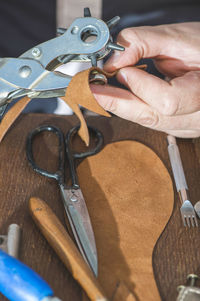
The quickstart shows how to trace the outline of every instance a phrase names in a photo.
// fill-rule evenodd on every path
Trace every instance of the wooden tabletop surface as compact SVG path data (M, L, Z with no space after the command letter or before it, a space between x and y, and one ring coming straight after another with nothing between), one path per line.
M43 237L31 219L28 208L28 201L31 196L38 196L46 201L64 224L63 208L60 200L59 189L56 182L36 174L31 170L26 158L25 147L27 134L38 125L47 124L58 126L65 132L77 123L77 118L73 116L60 116L44 114L24 114L19 117L7 134L0 146L0 234L6 234L8 226L12 223L18 223L22 228L22 237L20 249L20 259L35 270L47 281L54 291L56 296L65 301L81 301L81 289L77 283L72 277ZM167 226L156 244L153 255L153 262L155 277L161 296L161 300L170 301L176 300L178 285L185 284L187 275L191 273L200 274L200 227L188 229L183 227L179 209L180 204L174 185L175 201L173 213ZM109 118L108 117L88 117L88 124L92 125L101 130L104 136L104 144L126 139L132 139L143 143L151 148L162 160L172 176L167 149L166 134L154 131L116 117ZM200 198L200 146L199 139L178 139L178 143L188 184L190 200L194 205ZM39 163L43 164L53 170L57 166L52 163L56 156L56 149L51 150L51 154L47 156L45 147L37 142L37 158ZM49 134L48 138L49 144L55 138ZM144 288L148 290L148 283L144 283ZM7 300L2 296L0 300ZM151 236L151 228L148 232Z

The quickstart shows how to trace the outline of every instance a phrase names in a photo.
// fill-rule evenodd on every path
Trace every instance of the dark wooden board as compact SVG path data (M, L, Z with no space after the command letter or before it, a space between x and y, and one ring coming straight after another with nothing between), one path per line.
M64 224L64 217L62 204L60 200L59 188L55 181L36 174L29 165L26 158L25 148L26 138L29 131L42 124L51 124L59 127L65 132L78 122L75 116L60 116L44 114L24 114L19 117L0 145L0 234L6 234L9 224L16 223L22 227L23 231L20 252L20 259L41 275L53 289L56 295L64 301L81 301L81 289L40 233L31 218L28 209L28 201L31 196L38 196L46 201ZM186 278L189 273L200 274L200 228L190 229L183 228L179 210L180 205L176 191L175 194L175 204L172 216L154 249L153 262L155 276L162 300L167 301L175 300L177 295L177 286L186 283ZM141 142L150 147L162 160L172 176L167 150L166 134L154 131L116 117L109 118L99 117L88 117L88 123L98 128L104 134L105 144L120 140L131 139ZM193 204L200 199L200 154L200 145L196 139L178 139L178 143L190 192L190 199ZM42 145L39 140L34 144L37 151L37 162L52 170L56 167L56 140L50 133ZM144 289L148 289L148 283L144 283ZM6 300L2 296L0 300ZM151 228L148 233L151 235ZM50 148L52 142L54 146Z

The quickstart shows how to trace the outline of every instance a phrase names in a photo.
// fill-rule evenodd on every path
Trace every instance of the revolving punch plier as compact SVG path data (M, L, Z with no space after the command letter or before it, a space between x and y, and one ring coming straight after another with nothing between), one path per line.
M28 50L17 58L0 58L0 117L4 114L7 104L13 100L25 96L32 98L40 98L61 97L65 95L66 89L73 77L54 70L59 66L67 63L71 61L86 62L91 62L92 66L97 66L97 61L102 59L108 55L112 50L124 51L124 47L113 42L110 31L121 19L117 16L106 22L96 18L92 17L89 8L84 8L84 16L74 20L68 29L60 28L57 31L57 37L42 43Z

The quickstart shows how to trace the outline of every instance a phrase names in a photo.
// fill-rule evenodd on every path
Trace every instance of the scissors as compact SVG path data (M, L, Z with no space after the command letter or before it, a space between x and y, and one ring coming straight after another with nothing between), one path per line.
M78 132L79 126L73 127L67 134L65 140L63 133L59 128L49 125L44 125L36 128L28 134L26 146L26 150L27 158L34 171L46 177L54 179L58 182L65 210L75 239L79 249L83 257L89 265L96 276L98 273L98 266L97 253L95 239L89 215L85 201L79 185L76 171L75 162L76 159L82 159L96 154L101 150L103 143L103 136L101 132L94 128L89 126L88 128L90 134L94 134L96 138L96 144L93 148L81 153L74 152L72 148L72 139L77 132ZM44 131L52 132L56 134L58 138L59 166L56 172L52 173L39 167L36 163L34 159L32 147L34 137ZM68 162L71 179L71 186L66 186L65 167Z

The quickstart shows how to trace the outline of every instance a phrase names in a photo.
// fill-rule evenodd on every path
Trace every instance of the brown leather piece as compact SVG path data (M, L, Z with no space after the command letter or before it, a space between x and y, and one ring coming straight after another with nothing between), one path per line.
M105 116L110 117L110 114L103 109L98 103L94 97L90 89L89 81L90 73L96 71L104 75L107 77L111 77L115 75L117 71L112 73L108 73L97 67L92 67L88 69L80 72L75 75L70 82L68 87L66 89L66 95L63 97L61 97L71 108L80 120L80 127L79 134L82 139L86 145L89 145L89 135L87 125L80 109L79 106L80 105L89 110L101 115ZM9 128L20 114L26 106L30 101L32 99L25 97L21 99L11 108L3 119L0 125L0 143ZM141 65L136 67L142 69L146 68L146 65Z
M68 102L68 99L72 102L80 105L87 109L88 109L98 114L105 116L110 117L110 114L107 112L100 106L91 92L90 86L89 83L89 77L91 73L91 72L96 71L100 73L105 75L107 77L112 77L117 72L111 73L107 73L102 70L102 69L96 67L92 67L88 69L77 73L72 79L69 84L66 90L66 96L61 98Z
M0 143L7 132L10 127L14 122L23 110L31 100L31 99L27 97L23 97L25 98L20 99L16 104L11 107L11 108L4 117L0 124Z
M154 277L152 265L152 256L154 247L171 215L174 201L174 196L172 182L167 170L162 162L159 158L151 149L140 143L133 141L120 141L108 145L99 153L93 157L89 157L80 164L78 168L78 176L81 188L88 207L95 235L98 253L99 273L99 280L109 299L110 300L115 292L118 299L113 298L116 301L126 301L130 300L145 301L156 301L160 300L159 294ZM117 287L118 283L123 283L127 288L117 292Z
M113 76L115 73L110 74L103 71L99 68L92 67L92 68L83 71L76 74L72 79L69 85L66 89L66 95L62 98L72 109L79 119L81 124L79 134L82 139L86 145L89 145L89 137L87 125L79 107L80 105L98 114L110 117L110 114L105 111L97 102L92 93L90 89L89 82L89 74L95 70L109 77ZM2 140L9 128L26 106L31 99L27 97L24 97L17 102L8 112L3 119L0 125L0 141Z
M120 301L124 300L129 301L137 301L136 297L135 297L123 282L120 282L117 286L115 291L114 292L112 299L112 301Z
M98 103L94 97L91 91L89 83L89 77L91 73L95 70L109 77L113 76L115 73L110 74L105 72L99 68L93 67L86 70L79 72L73 77L68 86L66 90L66 95L63 97L61 97L71 108L80 120L81 124L79 134L82 139L86 145L89 145L89 136L87 126L84 118L80 110L79 105L80 105L89 110L101 115L105 116L110 117L110 114L105 111Z

